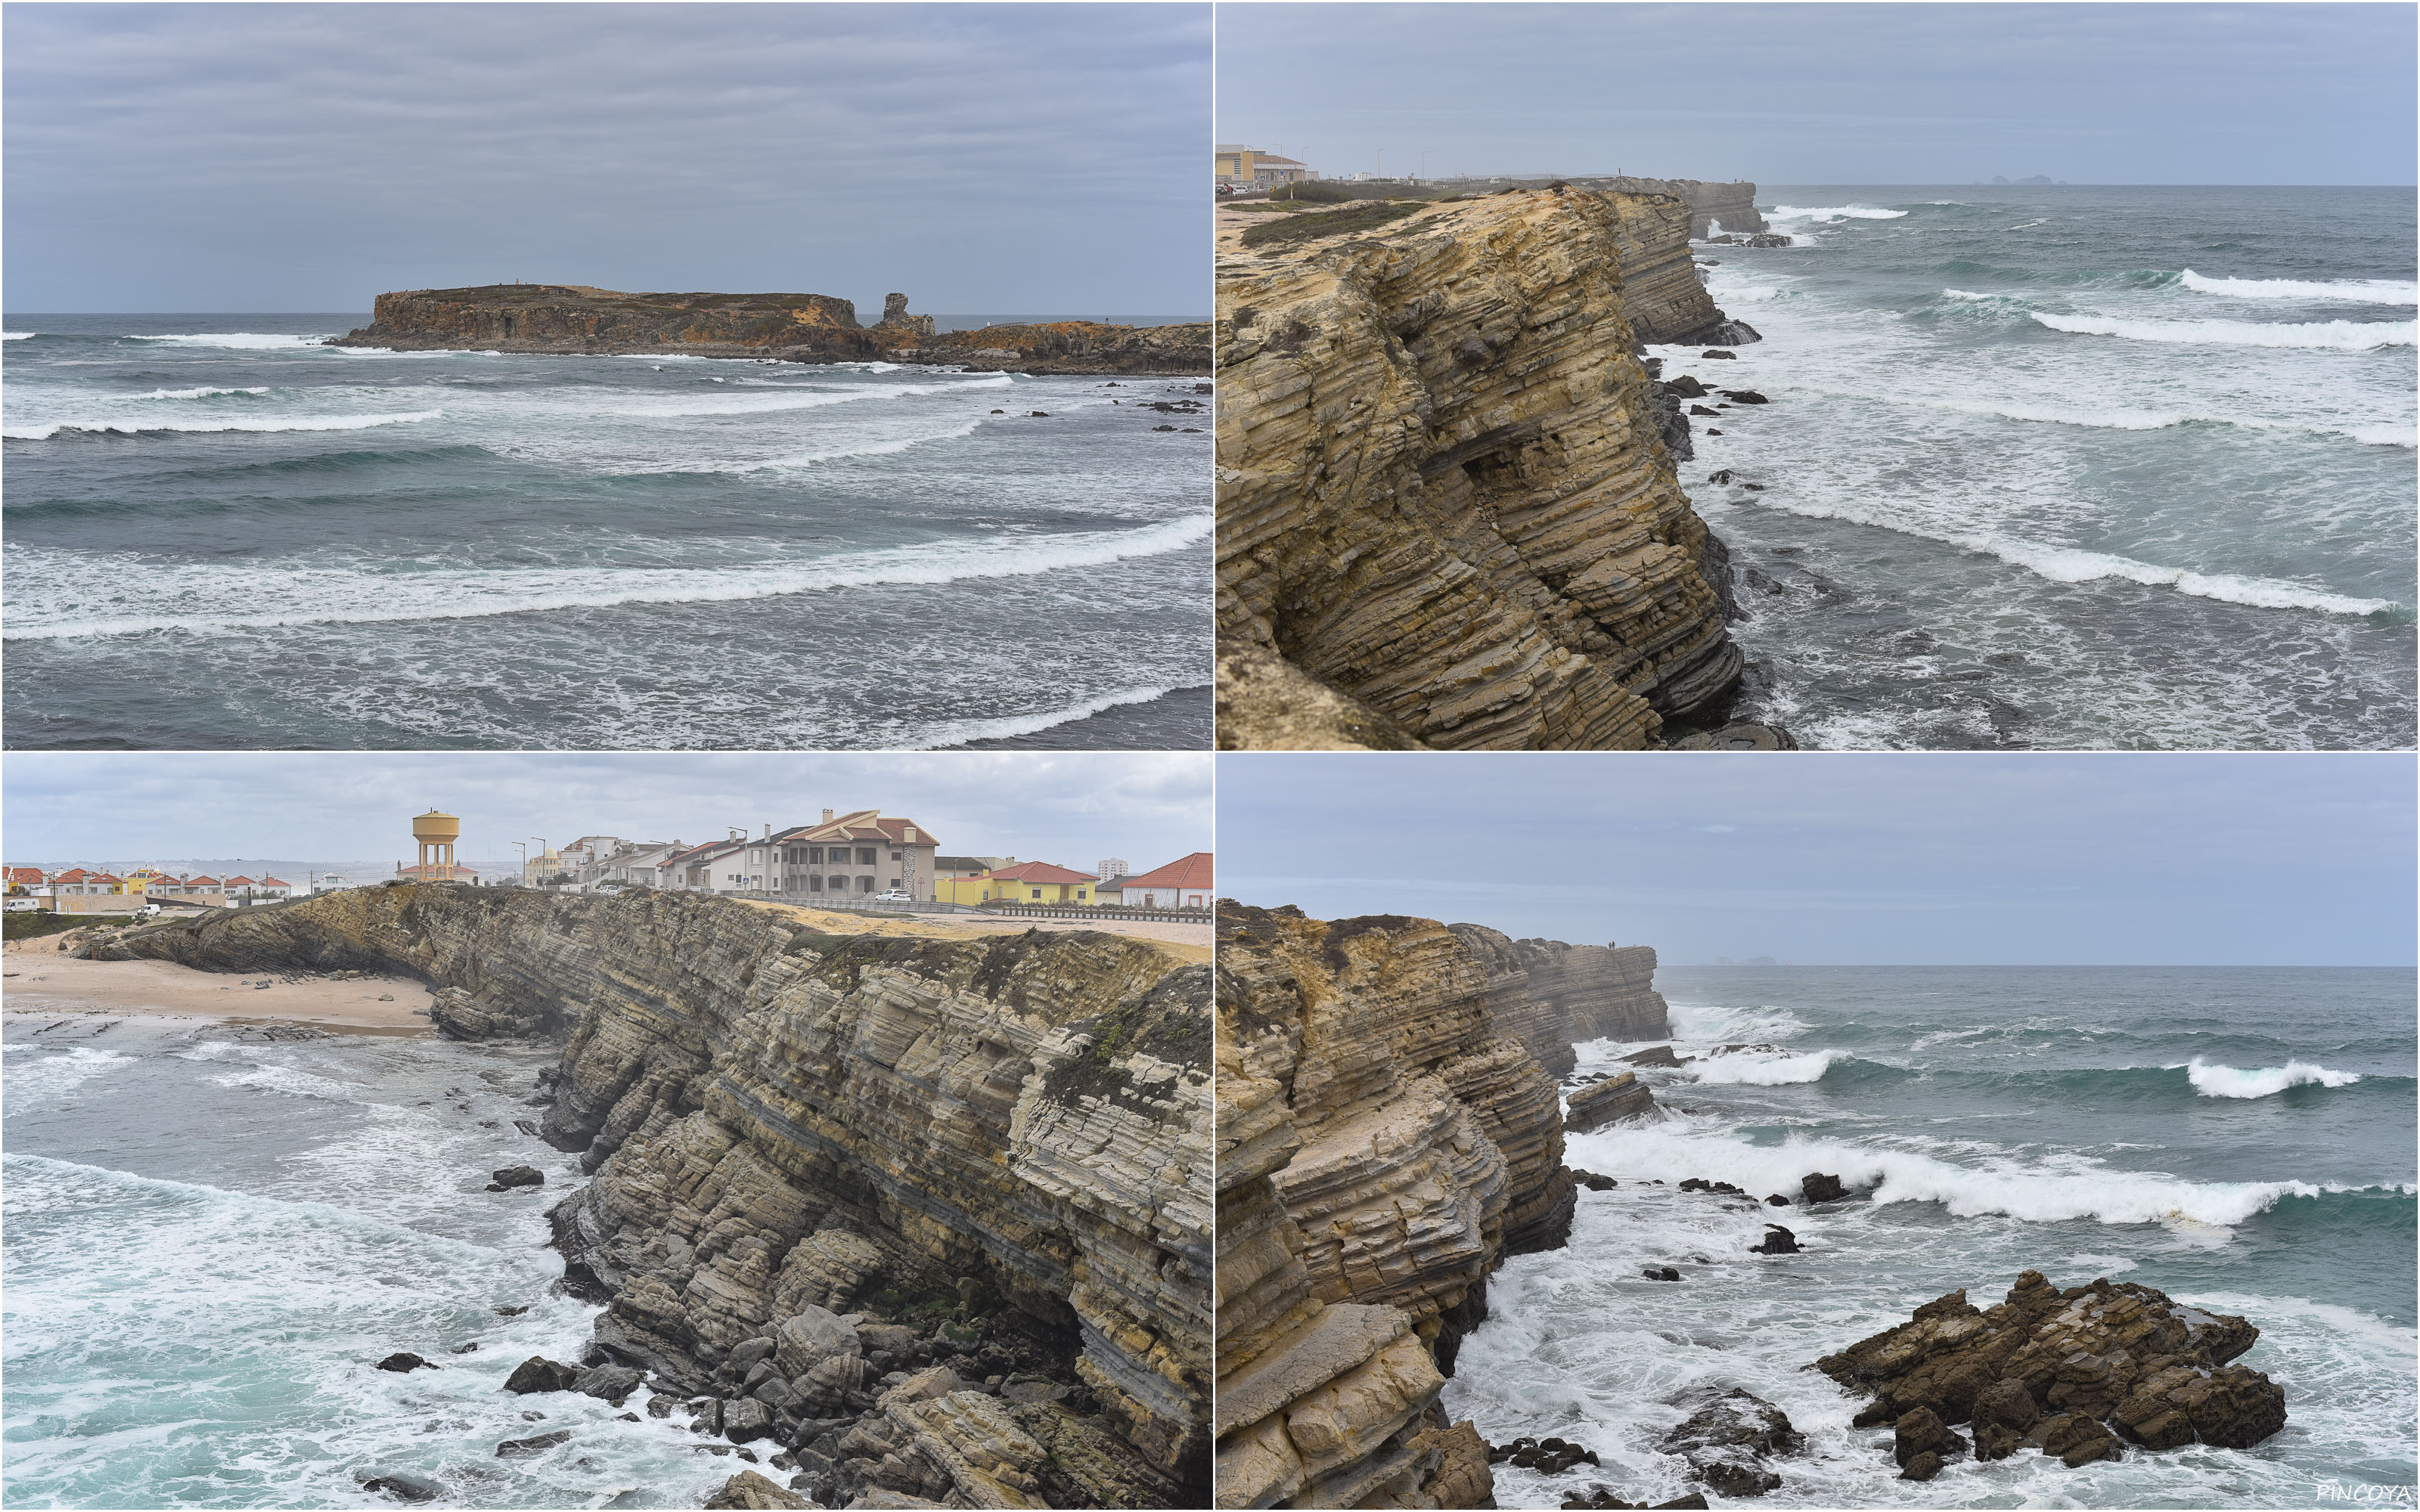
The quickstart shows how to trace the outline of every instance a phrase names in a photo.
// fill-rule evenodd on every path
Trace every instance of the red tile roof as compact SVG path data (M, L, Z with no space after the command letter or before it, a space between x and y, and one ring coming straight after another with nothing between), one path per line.
M1140 876L1129 876L1125 881L1125 888L1160 887L1210 889L1212 886L1213 852L1196 852Z
M17 885L39 883L44 879L40 869L36 867L7 867L6 872L6 882L10 885Z
M191 887L216 887L222 886L218 879L205 875L186 879L186 886Z
M1095 879L1089 875L1042 862L1028 862L996 872L983 873L987 878L1034 884L1092 884Z
M292 885L271 876L266 876L256 885L263 887L290 887Z

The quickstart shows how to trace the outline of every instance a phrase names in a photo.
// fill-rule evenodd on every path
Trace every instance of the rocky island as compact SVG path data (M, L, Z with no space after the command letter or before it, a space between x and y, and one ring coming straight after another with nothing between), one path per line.
M1647 341L1731 346L1758 336L1713 305L1688 252L1692 225L1713 215L1679 194L1552 186L1405 205L1370 203L1280 218L1224 208L1218 239L1216 339L1223 398L1218 416L1218 692L1220 744L1236 748L1770 748L1791 745L1781 732L1724 723L1744 661L1726 626L1739 616L1727 549L1696 514L1673 467L1691 454L1682 385L1668 389L1639 351Z
M1208 325L1138 327L1081 321L992 325L976 330L939 332L931 316L908 315L906 294L890 294L881 321L861 326L852 301L810 294L628 293L588 286L513 284L452 289L389 292L377 297L372 323L329 344L401 350L473 349L538 354L662 354L776 360L812 364L873 361L1011 369L1036 375L1206 375L1211 371Z
M138 930L86 949L105 959L163 960L211 971L380 971L427 982L439 1031L459 1039L516 1037L561 1043L525 1132L574 1151L593 1179L551 1210L566 1288L604 1305L584 1359L524 1361L504 1389L636 1398L714 1441L762 1450L788 1485L744 1471L709 1504L1196 1507L1208 1497L1210 1186L1208 1109L1210 971L1194 949L1082 931L989 938L821 933L806 917L774 906L653 891L613 898L399 882Z

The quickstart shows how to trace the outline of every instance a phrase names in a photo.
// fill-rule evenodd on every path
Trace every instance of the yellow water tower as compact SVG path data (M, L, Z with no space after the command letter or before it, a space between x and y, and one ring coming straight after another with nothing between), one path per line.
M456 876L455 849L460 827L458 817L432 810L412 819L412 831L419 847L419 864L414 871L422 881L451 879Z

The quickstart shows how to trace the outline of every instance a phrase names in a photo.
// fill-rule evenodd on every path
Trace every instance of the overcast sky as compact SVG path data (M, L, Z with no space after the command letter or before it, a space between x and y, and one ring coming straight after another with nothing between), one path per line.
M2076 183L2413 184L2415 7L2406 4L1330 5L1228 3L1218 8L1218 139L1284 151L1332 177L1373 170L1382 148L1387 172L1444 174L1610 173L1795 184L1950 184L2041 175Z
M367 312L379 291L528 280L649 291L810 292L850 298L869 321L896 289L921 313L1206 316L1209 18L1207 5L17 5L6 7L5 175L7 309L23 312Z
M1267 754L1219 759L1220 892L1257 905L1296 904L1317 918L1386 912L1490 925L1513 935L1652 945L1672 964L1765 955L1794 964L2221 964L2408 965L2414 962L2414 759L2398 755L2098 756L1952 754L1747 757L1520 754L1423 757Z
M585 834L699 843L742 825L752 833L819 820L821 810L877 808L933 831L944 855L1013 855L1089 872L1103 856L1124 857L1138 873L1212 845L1211 762L1208 755L1016 752L920 755L792 754L9 754L5 764L5 859L10 864L135 864L169 859L301 859L334 862L411 862L411 815L434 807L461 817L460 860L471 865L518 861L514 844L538 835L558 848Z

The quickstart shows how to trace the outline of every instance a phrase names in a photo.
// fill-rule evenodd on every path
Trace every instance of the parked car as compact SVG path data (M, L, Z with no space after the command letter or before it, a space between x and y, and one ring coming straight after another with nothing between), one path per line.
M873 901L908 903L915 901L908 892L899 889L891 889L874 895Z

